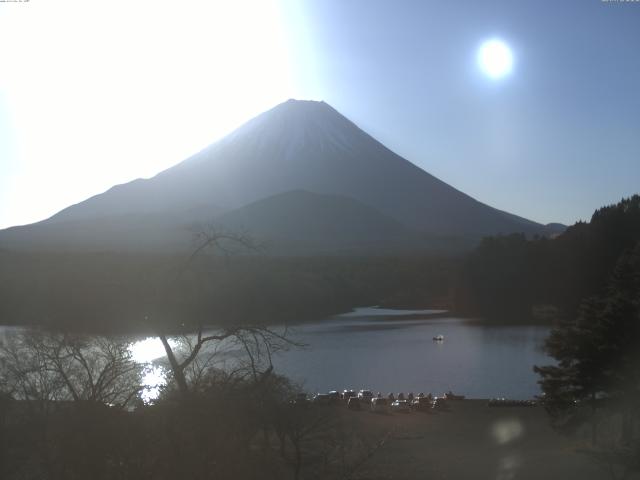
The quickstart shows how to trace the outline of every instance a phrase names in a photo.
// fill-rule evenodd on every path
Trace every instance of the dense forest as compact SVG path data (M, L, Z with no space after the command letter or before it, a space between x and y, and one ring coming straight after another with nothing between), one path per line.
M540 238L528 239L523 235L511 235L485 238L464 262L458 277L455 289L455 306L459 312L491 318L529 319L535 316L575 318L582 300L602 292L620 257L640 243L640 196L636 195L616 204L598 209L593 215L590 222L578 222L556 238Z
M105 332L116 331L148 331L160 326L170 330L186 324L225 325L229 324L299 322L350 310L354 307L380 304L387 306L448 306L456 260L429 256L413 257L369 257L355 258L333 257L269 257L257 254L240 256L200 255L188 264L186 256L116 254L110 253L41 254L2 252L0 256L0 324L43 324L55 328Z

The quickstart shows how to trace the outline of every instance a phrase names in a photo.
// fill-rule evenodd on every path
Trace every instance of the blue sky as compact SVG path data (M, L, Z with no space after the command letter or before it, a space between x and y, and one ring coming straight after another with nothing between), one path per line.
M594 209L640 191L640 2L556 1L455 2L346 0L193 2L65 2L0 4L0 227L40 220L111 185L155 174L224 135L242 122L290 97L325 100L391 149L455 187L488 204L544 223L554 221L569 223L589 218ZM510 46L515 59L512 74L497 80L485 76L475 60L481 42L497 36Z

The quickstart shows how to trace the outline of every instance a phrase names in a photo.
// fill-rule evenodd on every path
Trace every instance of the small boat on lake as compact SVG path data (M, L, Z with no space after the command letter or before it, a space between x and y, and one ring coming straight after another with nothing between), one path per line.
M437 335L433 337L433 341L440 342L442 342L444 340L444 336L442 335Z

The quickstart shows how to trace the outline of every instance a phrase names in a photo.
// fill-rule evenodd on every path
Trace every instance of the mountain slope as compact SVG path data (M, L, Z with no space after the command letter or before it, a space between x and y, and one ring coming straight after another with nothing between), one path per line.
M202 211L202 218L193 219L203 221L273 195L293 190L302 190L322 194L349 197L400 223L403 228L436 236L478 237L489 234L517 232L545 233L545 226L488 206L455 189L392 152L325 103L289 100L254 118L228 136L181 163L147 180L139 179L113 188L108 191L65 209L41 224L60 224L70 222L108 223L118 224L120 240L126 244L127 224L134 218L159 218L166 228L175 228L184 223L183 216ZM11 236L15 241L21 232L29 236L29 226L12 230ZM6 232L0 232L0 246L5 245Z
M264 241L266 250L277 253L299 254L312 252L377 253L381 252L423 248L427 244L420 234L405 227L397 221L349 197L311 193L306 191L297 190L275 195L240 208L217 218L215 223L229 230L237 232L248 232L259 241Z

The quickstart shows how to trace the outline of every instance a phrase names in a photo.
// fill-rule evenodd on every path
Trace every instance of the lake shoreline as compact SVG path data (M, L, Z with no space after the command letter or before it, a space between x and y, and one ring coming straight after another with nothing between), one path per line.
M392 308L400 313L388 315L376 315L375 320L384 321L437 320L445 318L460 318L472 323L501 326L553 326L556 321L528 318L523 321L510 321L505 318L489 318L457 313L455 310L447 310L430 313L413 313L403 314L402 311L416 311L410 308ZM76 326L52 325L44 323L40 324L0 324L0 328L22 328L39 329L53 333L64 333L80 335L92 335L115 336L126 335L146 337L151 336L158 336L160 329L148 328L115 329L103 328L83 329ZM359 318L353 313L362 308L380 308L376 307L355 307L349 310L343 310L336 313L325 315L316 315L295 321L289 321L279 324L247 323L246 325L256 326L293 328L319 322L335 320L350 315L354 318ZM169 336L196 334L198 330L194 327L193 329L165 329L161 332ZM203 324L203 330L213 330L236 326L222 323L218 324Z

